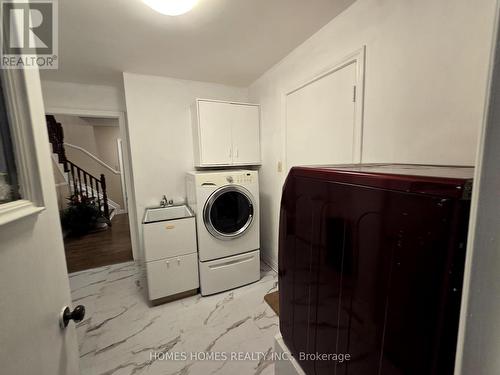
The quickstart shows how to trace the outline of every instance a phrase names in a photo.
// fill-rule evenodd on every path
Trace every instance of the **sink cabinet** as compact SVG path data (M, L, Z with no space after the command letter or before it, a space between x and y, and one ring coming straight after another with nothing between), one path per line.
M185 218L143 223L144 248L148 286L148 296L151 301L166 299L173 299L196 293L199 286L198 263L195 220L194 216Z
M182 293L195 290L199 287L197 253L148 262L146 264L149 297L152 301L167 297L174 297Z
M183 219L155 222L153 223L144 224L145 261L148 262L197 252L195 218L185 218Z

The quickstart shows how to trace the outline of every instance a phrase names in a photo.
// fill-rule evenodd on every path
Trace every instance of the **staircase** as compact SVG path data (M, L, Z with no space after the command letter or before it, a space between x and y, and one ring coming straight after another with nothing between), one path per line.
M65 180L67 181L70 189L70 195L72 196L92 198L106 220L108 225L111 226L111 219L112 211L110 207L106 189L106 179L104 173L98 178L94 176L67 159L64 144L64 133L62 125L58 123L53 115L47 115L46 118L49 140L52 146L52 152L56 155L58 163L62 166L62 172L66 174Z

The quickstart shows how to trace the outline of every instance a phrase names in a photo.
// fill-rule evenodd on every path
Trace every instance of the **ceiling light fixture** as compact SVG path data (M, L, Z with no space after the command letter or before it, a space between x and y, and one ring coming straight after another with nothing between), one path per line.
M192 9L197 4L198 0L143 0L144 3L154 10L162 14L172 16L177 16L186 13Z

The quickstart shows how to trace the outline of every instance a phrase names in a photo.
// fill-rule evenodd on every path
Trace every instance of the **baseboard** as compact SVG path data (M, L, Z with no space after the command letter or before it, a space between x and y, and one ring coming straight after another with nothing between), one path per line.
M276 272L278 272L278 263L277 263L273 260L264 254L263 255L262 250L260 255L261 257L261 261L267 265Z

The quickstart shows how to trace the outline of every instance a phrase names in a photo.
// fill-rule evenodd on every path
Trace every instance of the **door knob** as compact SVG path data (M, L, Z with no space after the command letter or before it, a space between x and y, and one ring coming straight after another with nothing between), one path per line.
M80 322L84 319L85 313L85 308L83 305L79 305L75 307L73 311L72 312L68 306L64 307L60 315L60 325L62 329L66 328L68 325L70 320L72 320L76 323Z

